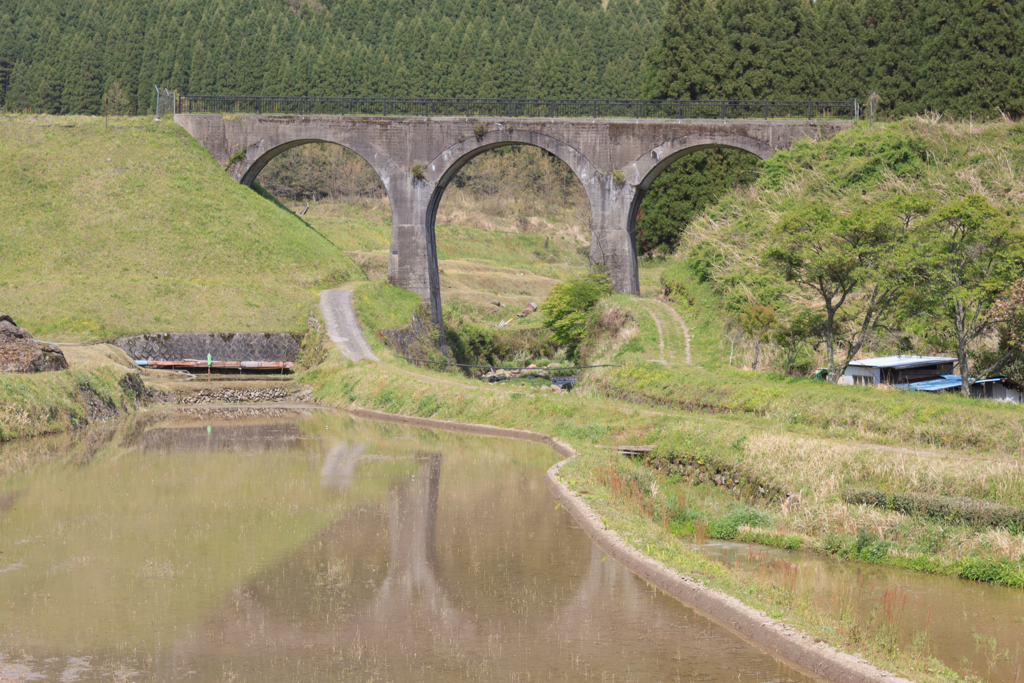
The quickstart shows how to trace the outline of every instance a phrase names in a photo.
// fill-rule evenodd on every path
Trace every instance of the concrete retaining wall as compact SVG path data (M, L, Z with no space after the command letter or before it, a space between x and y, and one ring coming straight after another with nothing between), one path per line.
M264 332L246 333L168 333L135 335L118 339L113 343L135 360L206 360L207 354L211 354L213 360L232 361L295 361L300 351L300 342L294 334Z

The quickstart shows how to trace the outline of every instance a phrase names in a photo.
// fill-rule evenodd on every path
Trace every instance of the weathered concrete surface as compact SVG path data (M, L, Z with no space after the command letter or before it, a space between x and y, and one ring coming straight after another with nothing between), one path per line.
M366 340L354 311L351 291L342 289L320 291L320 307L328 336L346 358L355 361L366 359L375 361L379 360L372 351Z
M608 267L617 292L639 293L634 224L642 195L657 175L680 156L707 148L737 148L765 158L803 138L824 139L854 125L852 121L774 120L517 119L236 115L214 114L178 114L174 119L215 156L239 182L250 185L270 160L287 149L312 142L331 142L348 148L362 156L381 177L392 206L392 231L388 278L391 283L415 292L431 305L435 319L440 323L440 297L434 229L437 209L446 186L470 159L488 150L507 145L524 144L542 148L563 160L581 181L590 202L592 214L591 259Z

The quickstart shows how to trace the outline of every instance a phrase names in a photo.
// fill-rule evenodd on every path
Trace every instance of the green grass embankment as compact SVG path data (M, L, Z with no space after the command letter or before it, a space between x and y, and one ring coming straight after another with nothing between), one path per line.
M291 213L232 180L196 141L171 121L156 123L143 119L112 119L108 127L98 118L0 115L0 258L0 308L39 338L57 341L89 341L134 333L172 331L304 331L307 314L321 289L364 276L347 255Z
M0 374L0 442L20 437L39 435L83 427L95 420L133 412L141 402L143 385L133 361L120 349L107 345L90 346L66 346L62 348L70 368L62 371L27 374Z

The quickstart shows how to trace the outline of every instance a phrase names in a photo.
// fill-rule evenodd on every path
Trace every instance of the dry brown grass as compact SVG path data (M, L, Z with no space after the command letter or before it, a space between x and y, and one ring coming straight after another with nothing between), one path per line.
M748 437L743 464L773 482L786 483L801 494L807 502L819 503L835 499L846 488L876 488L888 491L975 497L1009 505L1024 505L1024 464L1017 458L990 454L984 457L969 453L881 446L811 438L783 433L765 431L753 433Z

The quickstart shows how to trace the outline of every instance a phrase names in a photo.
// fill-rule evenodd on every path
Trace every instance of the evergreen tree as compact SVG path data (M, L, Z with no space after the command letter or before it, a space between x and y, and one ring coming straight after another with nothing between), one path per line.
M101 78L101 67L99 55L92 42L78 38L72 45L72 53L76 58L70 63L66 74L62 109L64 113L75 114L98 114L102 112L102 100L103 86Z
M772 98L773 72L771 42L775 37L771 20L774 0L724 0L722 8L723 21L728 49L728 64L722 84L723 93L729 99L749 100Z
M695 100L715 98L720 95L725 61L725 35L715 0L670 0L658 44L652 50L648 59L642 96L651 99Z
M0 107L4 107L6 93L10 87L12 74L16 64L15 39L13 29L11 26L2 27L7 22L0 22L0 57Z
M862 79L862 65L868 61L868 52L862 24L859 20L852 0L820 0L814 5L819 12L819 22L822 27L823 48L822 53L822 94L825 98L839 100L858 99L863 102L869 94Z
M35 88L29 77L29 68L25 61L18 60L11 72L9 86L6 96L5 106L12 111L24 111L33 108Z
M768 44L767 57L769 68L768 83L759 98L799 100L821 98L821 70L823 55L821 33L809 0L775 0L771 16L771 39Z
M925 33L924 52L927 56L921 76L919 98L922 105L959 117L982 114L993 115L998 108L1018 116L1024 113L1015 107L1023 95L1014 64L1024 46L1024 39L1021 34L1022 2L1011 0L924 0Z
M866 89L877 93L881 98L881 106L890 113L899 116L919 111L917 82L922 73L922 42L921 19L917 11L916 0L864 0L861 8L870 50L869 70L865 80Z
M38 63L38 77L36 81L35 98L30 108L43 113L56 114L60 113L63 85L55 67L45 63Z

